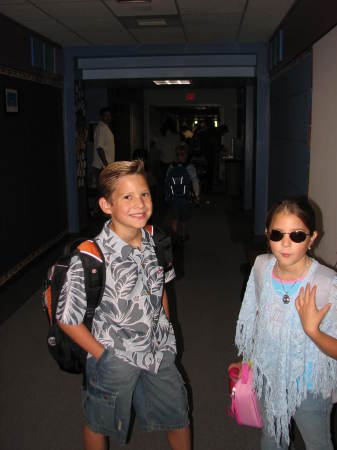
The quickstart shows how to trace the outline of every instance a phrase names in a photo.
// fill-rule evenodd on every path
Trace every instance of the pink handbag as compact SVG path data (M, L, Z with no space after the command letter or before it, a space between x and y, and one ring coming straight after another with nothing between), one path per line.
M259 407L253 384L253 373L248 364L249 363L242 363L241 378L238 379L237 369L234 368L229 371L230 385L234 380L234 385L232 384L231 396L232 402L231 407L229 411L229 415L234 417L239 425L246 425L259 428L263 428L263 422L259 411Z

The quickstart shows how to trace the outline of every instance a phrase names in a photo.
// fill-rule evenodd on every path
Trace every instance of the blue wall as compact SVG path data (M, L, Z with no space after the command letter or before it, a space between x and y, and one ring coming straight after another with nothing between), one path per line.
M312 78L312 59L311 52L301 57L292 65L273 78L271 85L271 108L272 114L270 132L270 151L268 203L272 204L285 196L306 195L308 190L310 155L310 142L311 100Z

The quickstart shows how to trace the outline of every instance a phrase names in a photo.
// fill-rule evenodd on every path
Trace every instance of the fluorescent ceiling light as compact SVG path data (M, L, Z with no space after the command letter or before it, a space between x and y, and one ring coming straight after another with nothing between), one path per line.
M120 3L151 3L152 0L116 0Z
M159 85L189 85L191 84L191 80L153 80L154 84Z
M138 19L136 20L138 25L141 26L166 26L167 24L166 20L162 18L145 18L143 19Z

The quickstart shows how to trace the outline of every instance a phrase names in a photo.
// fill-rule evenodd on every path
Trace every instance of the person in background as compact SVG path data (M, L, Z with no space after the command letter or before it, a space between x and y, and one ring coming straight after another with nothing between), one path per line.
M217 160L218 156L221 146L221 136L228 132L228 127L224 124L218 127L214 127L213 120L209 117L207 117L201 121L200 126L198 130L196 135L199 142L200 151L205 158L207 162L207 167L206 192L212 192L213 186L217 180L217 166L218 168Z
M110 163L115 161L115 142L113 133L111 129L112 118L112 114L110 108L105 107L100 110L100 120L97 125L94 132L94 144L92 168L92 187L96 188L98 184L98 179L100 171Z
M189 152L187 143L181 143L176 148L176 157L177 161L171 164L167 171L165 182L165 198L169 205L171 212L171 226L172 240L174 244L181 244L188 238L187 231L187 222L190 216L190 212L192 201L199 202L199 180L194 165L188 162Z
M177 131L177 126L174 117L168 116L162 125L161 130L161 135L158 139L157 146L160 152L160 162L161 172L163 179L165 178L169 165L176 160L175 150L180 141L180 137Z

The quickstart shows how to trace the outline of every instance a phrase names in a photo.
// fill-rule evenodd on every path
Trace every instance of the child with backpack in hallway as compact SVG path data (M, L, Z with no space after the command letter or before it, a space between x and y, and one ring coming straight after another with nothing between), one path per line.
M91 333L83 324L86 308L85 285L81 261L76 255L72 258L66 281L61 292L56 315L60 328L88 353L82 399L85 421L83 432L85 450L107 450L107 436L113 436L119 443L125 443L128 434L132 404L142 428L146 430L166 430L171 450L191 450L187 394L182 378L175 365L176 346L173 329L169 319L168 303L164 285L164 270L158 263L152 238L144 228L152 212L152 203L142 161L119 161L106 166L99 176L99 186L102 195L98 201L102 211L110 217L95 240L102 252L105 263L105 286L102 299L94 314Z
M199 202L200 189L198 176L194 164L188 163L189 151L187 144L181 143L176 148L176 156L177 162L171 163L167 171L165 182L165 198L169 205L171 212L171 230L173 243L182 243L188 238L187 233L187 222L190 216L190 211L193 200L197 203Z
M261 450L287 449L290 441L289 430L291 419L295 421L305 443L307 450L333 450L330 432L330 416L334 394L337 388L337 361L331 358L337 356L330 344L337 341L337 276L334 271L320 264L307 254L317 238L314 212L306 197L287 198L274 206L267 215L265 232L271 252L257 257L250 275L237 324L235 342L244 362L250 361L254 378L254 385L260 406L260 410L264 425L262 432ZM241 369L241 363L234 363L229 366ZM312 308L308 320L308 307ZM312 304L316 296L316 305Z

